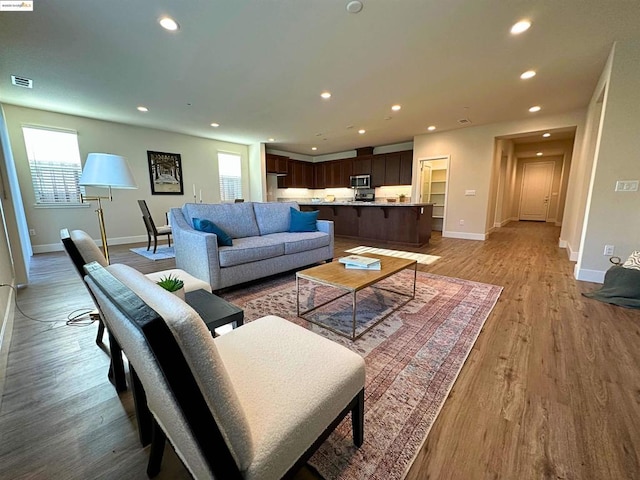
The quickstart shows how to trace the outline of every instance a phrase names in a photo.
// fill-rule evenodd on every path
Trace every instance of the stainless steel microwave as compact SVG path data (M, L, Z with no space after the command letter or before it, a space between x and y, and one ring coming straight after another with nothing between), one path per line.
M370 188L371 184L371 175L356 175L354 176L350 176L350 184L351 188Z

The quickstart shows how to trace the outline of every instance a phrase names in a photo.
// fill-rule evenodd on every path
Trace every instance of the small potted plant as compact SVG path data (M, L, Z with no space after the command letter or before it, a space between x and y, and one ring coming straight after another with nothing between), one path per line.
M401 203L405 202L406 196L405 194L399 194L399 202Z
M183 300L185 300L184 282L176 276L170 274L167 276L161 277L157 284L166 290L172 293L177 296Z

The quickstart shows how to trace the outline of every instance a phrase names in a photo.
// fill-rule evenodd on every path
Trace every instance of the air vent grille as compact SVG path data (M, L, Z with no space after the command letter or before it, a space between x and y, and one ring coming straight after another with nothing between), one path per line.
M33 88L33 80L23 77L12 75L11 74L11 79L12 85L20 87L29 88L29 89Z
M457 122L462 125L468 125L472 123L469 119L465 118L457 120L459 121Z

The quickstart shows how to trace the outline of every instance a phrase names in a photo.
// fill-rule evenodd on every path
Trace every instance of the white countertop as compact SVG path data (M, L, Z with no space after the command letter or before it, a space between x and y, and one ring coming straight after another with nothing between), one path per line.
M434 205L431 203L389 202L385 201L365 202L361 201L341 201L327 202L323 201L319 202L315 202L307 201L309 202L298 201L298 205L312 206L316 205L325 206L346 206L369 207L408 207L421 206Z

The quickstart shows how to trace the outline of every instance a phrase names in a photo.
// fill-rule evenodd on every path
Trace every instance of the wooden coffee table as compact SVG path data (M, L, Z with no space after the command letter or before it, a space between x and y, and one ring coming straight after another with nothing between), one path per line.
M330 330L339 335L355 340L385 319L392 313L403 306L415 297L417 268L417 261L415 260L366 253L359 255L380 259L381 263L381 270L366 270L346 269L343 263L336 261L313 267L296 273L296 293L297 315L310 322ZM378 282L411 266L414 268L413 291L409 294L377 286L376 288L408 297L406 301L402 303L361 332L356 335L356 320L357 310L356 301L357 292L363 289L374 285ZM350 294L352 295L352 333L348 335L327 325L303 316L317 309ZM300 279L345 290L344 293L335 298L302 312L300 310Z

